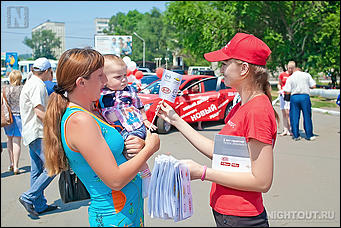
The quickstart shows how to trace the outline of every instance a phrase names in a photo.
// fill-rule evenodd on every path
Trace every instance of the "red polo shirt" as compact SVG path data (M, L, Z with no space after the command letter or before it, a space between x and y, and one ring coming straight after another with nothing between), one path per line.
M281 87L281 90L285 85L287 79L289 79L287 78L291 76L289 74L286 70L286 72L282 72L279 76L280 83Z
M277 130L277 126L273 108L267 96L265 95L261 95L252 99L244 105L242 107L239 102L230 112L225 121L225 125L219 134L237 136L244 136L248 142L252 138L264 143L274 145L276 138ZM219 213L227 215L242 216L256 216L263 212L264 209L262 196L262 192L243 191L230 188L214 183L213 182L210 195L210 206Z

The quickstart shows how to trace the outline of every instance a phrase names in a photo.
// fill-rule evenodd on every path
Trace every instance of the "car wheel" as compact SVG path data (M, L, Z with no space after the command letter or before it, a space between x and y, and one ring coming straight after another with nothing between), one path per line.
M166 134L166 133L170 132L171 128L172 127L170 123L167 122L161 118L157 118L157 127L158 133L162 134Z
M226 107L223 120L222 121L224 124L224 121L229 113L233 107L233 103L231 100L231 103L230 101Z

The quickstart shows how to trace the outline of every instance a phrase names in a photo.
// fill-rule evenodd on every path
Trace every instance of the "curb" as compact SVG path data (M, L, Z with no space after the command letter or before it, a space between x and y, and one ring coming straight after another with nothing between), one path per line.
M322 113L329 114L337 116L340 116L340 112L339 111L329 110L318 108L312 108L313 111L316 111Z
M330 114L336 116L340 116L340 112L339 111L329 110L318 108L312 108L312 111L314 111L326 114ZM279 103L278 105L275 99L274 101L276 102L273 102L273 107L274 105L279 106Z

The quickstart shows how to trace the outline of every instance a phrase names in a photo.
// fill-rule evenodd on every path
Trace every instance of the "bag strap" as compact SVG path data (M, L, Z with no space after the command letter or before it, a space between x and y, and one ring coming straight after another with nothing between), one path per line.
M3 96L3 98L8 105L8 101L5 94L5 88L4 86L2 90Z

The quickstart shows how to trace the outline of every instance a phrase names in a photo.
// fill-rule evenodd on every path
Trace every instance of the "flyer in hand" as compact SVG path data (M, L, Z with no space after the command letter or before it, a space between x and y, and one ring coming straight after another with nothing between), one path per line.
M172 71L168 70L163 70L162 78L161 79L159 93L159 97L165 100L167 100L171 102L172 103L174 103L175 99L177 96L177 95L182 78L182 75Z
M154 166L149 187L148 202L148 213L152 218L173 219L175 222L183 220L192 216L193 214L193 206L190 182L190 175L188 167L184 164L179 162L178 160L171 156L164 155L160 155L155 158Z
M214 149L212 163L212 167L213 169L229 171L238 172L251 172L251 162L247 143L245 137L224 135L216 134L214 141Z

